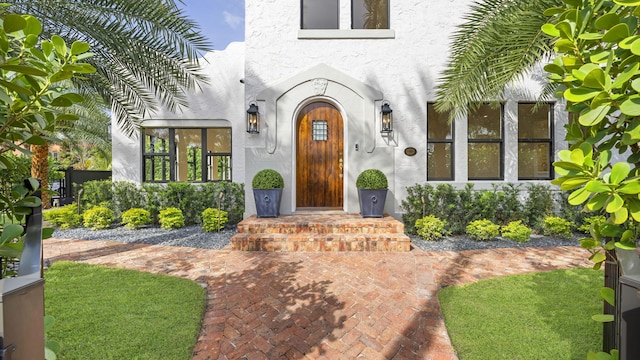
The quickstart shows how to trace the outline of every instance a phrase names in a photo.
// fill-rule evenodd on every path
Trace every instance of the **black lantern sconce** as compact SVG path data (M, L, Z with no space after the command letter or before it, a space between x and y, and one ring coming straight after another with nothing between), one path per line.
M247 132L251 134L258 134L259 132L260 119L259 108L255 103L251 103L247 111Z
M392 110L389 105L389 103L385 102L383 104L381 108L381 133L391 133L393 130L393 123Z

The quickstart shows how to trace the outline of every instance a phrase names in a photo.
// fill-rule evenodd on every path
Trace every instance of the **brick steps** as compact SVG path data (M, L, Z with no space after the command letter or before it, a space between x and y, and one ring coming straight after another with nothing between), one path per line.
M354 214L327 215L323 214L306 214L300 215L281 216L277 218L257 218L253 216L244 220L238 224L238 232L231 240L232 250L253 251L306 251L310 252L335 251L389 251L393 252L410 250L410 240L404 233L404 225L390 216L378 219L366 219Z

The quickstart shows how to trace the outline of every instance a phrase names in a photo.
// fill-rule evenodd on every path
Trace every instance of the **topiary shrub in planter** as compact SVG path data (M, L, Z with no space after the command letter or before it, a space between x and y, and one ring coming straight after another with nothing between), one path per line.
M179 209L174 207L170 207L160 211L159 216L159 221L161 225L161 228L167 229L171 229L180 228L185 226L184 217L182 211Z
M208 208L203 211L202 216L202 227L205 232L210 232L223 230L226 225L228 221L228 213L224 211L212 208Z
M466 233L473 239L480 241L488 241L492 240L499 235L500 231L500 226L495 224L492 221L485 219L481 220L477 220L472 222L467 225L466 229Z
M121 217L122 217L122 224L129 228L136 229L140 228L142 226L149 224L151 220L150 212L144 209L140 208L131 208L123 213Z
M386 175L381 171L377 169L367 169L360 173L356 181L356 186L358 190L360 209L361 215L366 218L369 217L381 218L384 214L384 207L386 199L388 183Z
M84 226L93 230L104 229L109 228L114 219L114 214L113 210L103 206L95 206L90 209L83 212Z
M281 175L276 170L270 169L264 169L257 172L252 179L252 185L256 209L256 216L260 218L267 217L278 217L284 181Z

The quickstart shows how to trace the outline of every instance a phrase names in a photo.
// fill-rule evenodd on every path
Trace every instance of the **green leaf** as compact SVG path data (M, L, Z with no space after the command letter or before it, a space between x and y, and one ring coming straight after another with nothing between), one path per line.
M52 106L59 107L69 107L73 105L73 102L63 95L60 96L51 101L50 105Z
M33 35L37 36L41 34L43 28L41 23L36 17L29 15L25 15L24 18L26 22L26 25L23 31L26 35Z
M552 37L559 37L560 33L559 32L556 28L555 25L549 23L545 23L547 24L542 25L541 30L546 34Z
M601 287L600 293L601 297L608 303L613 306L615 306L615 293L613 289L607 287L603 287L602 289Z
M610 213L611 214L610 218L614 224L620 225L627 221L628 219L629 214L627 208L623 207L622 207L617 210L617 211Z
M605 89L610 84L610 80L601 68L597 68L589 72L585 77L583 83L586 87L593 88Z
M563 39L572 41L573 39L573 24L566 20L563 21L556 24L556 29L558 30L559 34L558 36L562 38Z
M609 213L614 213L621 209L624 204L624 200L617 194L612 194L614 195L610 196L610 200L608 204L607 203L606 211Z
M593 98L601 91L597 89L585 88L581 87L579 88L570 88L566 90L562 95L569 101L576 103L584 102Z
M629 26L625 23L621 23L616 25L606 32L602 38L602 42L612 43L616 43L628 37L629 35Z
M620 23L620 19L619 16L615 13L607 13L597 18L594 24L597 29L602 30L606 30Z
M592 193L583 188L581 188L569 194L568 200L569 204L574 205L578 205L583 203L588 199L591 194Z
M593 192L594 193L600 193L609 192L611 189L600 181L596 180L591 180L586 184L585 188L589 191Z
M640 55L640 39L636 39L631 45L630 48L631 52L636 55Z
M616 185L621 183L628 176L631 171L631 168L629 164L625 162L619 162L614 164L611 170L610 183Z
M76 41L72 43L71 50L71 54L73 55L77 55L85 52L89 50L90 48L89 43L80 41Z
M636 222L640 222L640 200L636 198L632 198L627 200L627 204L630 215Z
M621 141L623 145L632 145L640 142L640 120L636 119L631 121L625 130L622 137Z
M640 0L614 0L614 3L621 5L628 6L636 6L640 5Z
M601 263L605 261L606 259L606 255L598 252L598 253L593 254L590 258L591 261L595 263Z
M584 239L580 239L580 246L583 248L588 249L592 249L596 248L599 244L595 239L589 238L582 238Z
M614 315L610 314L601 314L597 315L593 315L592 318L594 321L603 323L607 322L611 322L614 321Z
M597 211L603 208L609 198L609 194L605 193L601 193L592 197L587 203L587 208L592 211Z
M626 182L624 182L617 190L617 192L624 194L639 194L640 192L640 182L636 179Z
M22 30L27 26L27 22L22 16L14 14L7 14L4 18L3 27L6 33L10 33Z
M586 126L592 126L596 125L602 121L606 116L612 107L608 105L602 105L593 109L589 108L586 109L581 112L578 120L581 125Z
M48 239L52 237L55 230L55 228L42 228L42 238L44 239Z
M67 53L68 50L65 42L63 38L57 35L53 35L55 36L52 36L51 41L53 44L56 53L61 57L65 57Z
M544 70L548 72L553 74L564 75L564 69L560 66L556 64L552 63L550 63L544 66Z
M581 186L588 182L591 178L587 177L572 177L562 182L561 189L564 190L572 190Z
M620 105L620 111L624 114L630 116L640 116L640 95L635 95L631 96Z
M0 235L0 244L3 244L18 237L22 234L24 230L22 226L17 224L8 224L4 226L4 229L2 229L2 233Z
M578 38L582 40L597 40L602 39L604 35L600 33L583 33L579 35Z
M634 35L625 39L620 42L619 43L620 48L627 50L629 50L634 42L639 39L640 39L640 35Z
M618 76L612 84L612 88L620 88L636 75L640 67L640 65L637 61L624 69Z
M32 75L39 76L46 76L49 74L48 73L37 68L29 66L20 65L2 64L4 65L0 65L0 68L9 71L11 71L19 73Z

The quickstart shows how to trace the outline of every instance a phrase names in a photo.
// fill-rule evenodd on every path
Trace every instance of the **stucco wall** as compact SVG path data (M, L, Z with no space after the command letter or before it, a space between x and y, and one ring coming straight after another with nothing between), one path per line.
M176 113L163 109L148 115L143 122L143 126L199 128L208 127L232 127L232 180L238 182L244 182L245 172L244 145L245 131L244 84L239 81L244 79L244 43L232 43L223 51L213 51L208 53L199 61L203 66L203 70L208 76L209 83L198 90L188 93L189 106L179 109ZM139 137L127 137L118 126L114 126L112 135L113 157L113 181L120 180L138 182L142 181L142 151Z

